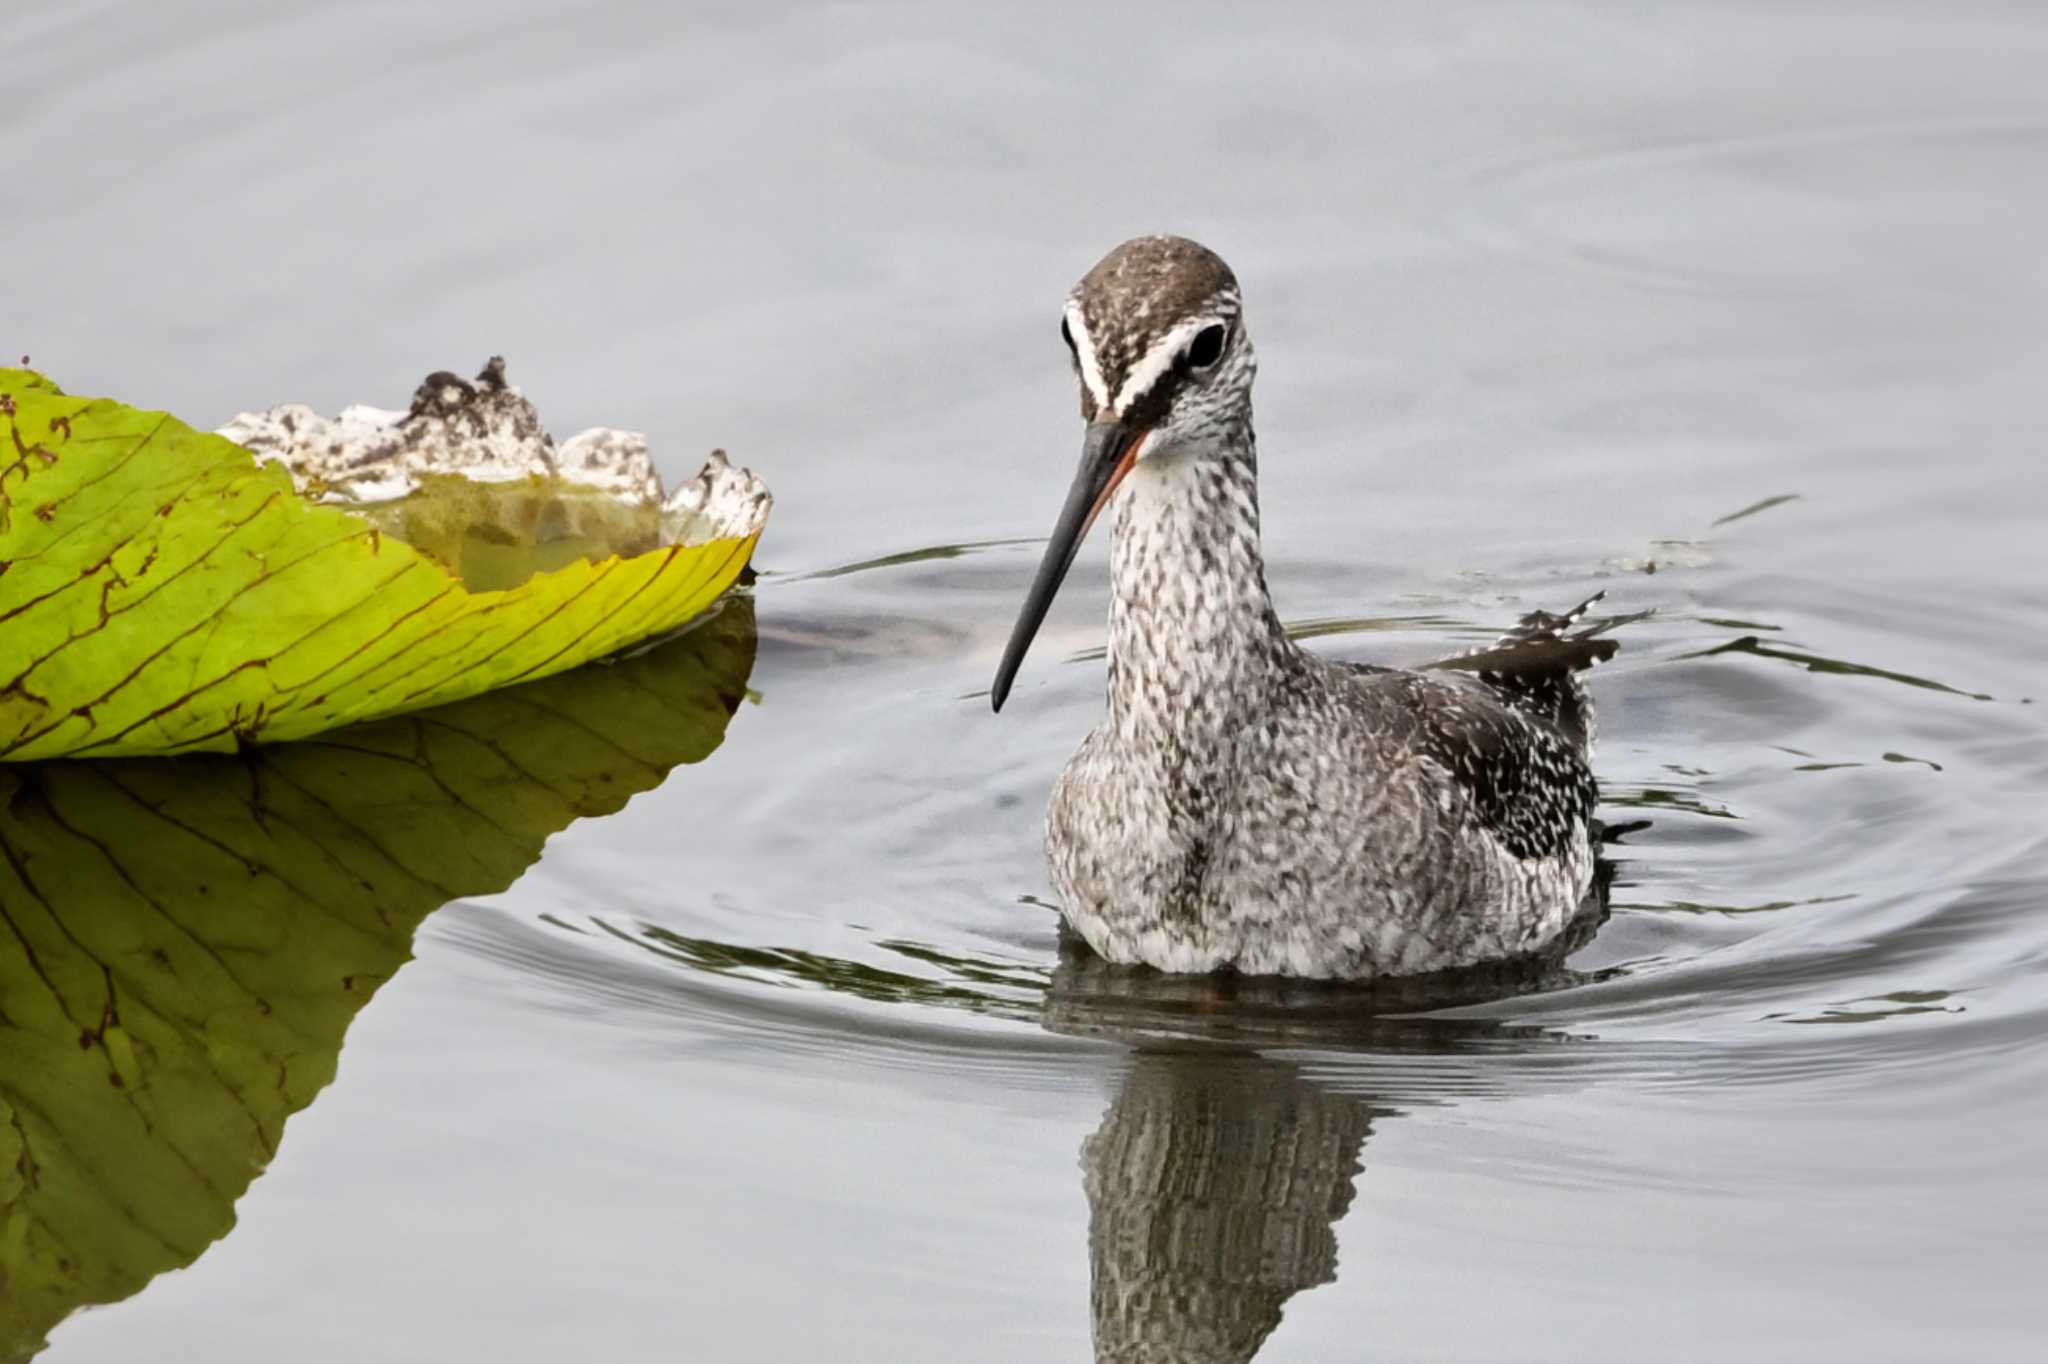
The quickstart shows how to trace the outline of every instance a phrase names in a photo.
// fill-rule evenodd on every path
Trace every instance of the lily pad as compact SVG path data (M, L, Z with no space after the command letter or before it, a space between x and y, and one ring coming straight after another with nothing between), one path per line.
M263 464L235 442L111 400L71 397L31 370L0 371L0 760L169 754L304 738L346 724L435 705L558 672L676 630L706 609L745 569L770 504L758 480L718 459L652 514L654 548L621 557L619 537L585 527L555 559L508 564L501 556L477 572L516 586L472 591L454 565L398 537L423 516L408 508L379 524L344 506L315 504L278 463ZM581 441L563 447L592 478L605 474L615 443ZM502 454L486 442L461 445L461 422L438 415L450 449Z
M62 760L0 768L0 1361L29 1357L69 1311L130 1296L157 1274L189 1263L235 1224L234 1204L277 1151L287 1120L333 1079L345 1029L378 988L409 960L415 926L447 900L504 889L538 856L546 836L581 817L605 814L717 748L744 693L755 650L751 600L739 595L680 638L622 661L291 744L169 759Z

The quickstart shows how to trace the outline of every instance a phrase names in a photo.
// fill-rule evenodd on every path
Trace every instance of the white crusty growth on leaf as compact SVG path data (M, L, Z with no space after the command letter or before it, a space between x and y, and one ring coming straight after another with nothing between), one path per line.
M662 504L661 526L664 543L693 546L734 535L735 525L758 529L765 521L772 499L764 483L748 469L731 466L723 450L715 450L697 475L669 494Z
M598 426L556 445L525 395L506 381L502 359L494 356L473 381L442 371L421 382L407 411L352 405L330 419L301 404L282 404L260 412L242 412L218 433L288 470L301 494L316 500L364 505L394 501L417 492L424 477L452 475L487 484L541 478L636 505L659 505L664 543L694 544L755 533L763 526L772 500L764 483L748 469L731 466L719 451L692 478L666 495L643 434Z

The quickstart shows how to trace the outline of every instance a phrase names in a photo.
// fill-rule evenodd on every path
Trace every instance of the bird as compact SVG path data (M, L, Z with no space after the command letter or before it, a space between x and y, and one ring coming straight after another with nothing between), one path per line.
M1105 714L1055 781L1046 819L1046 856L1065 925L1107 962L1179 972L1358 980L1427 974L1529 956L1558 941L1594 888L1598 841L1592 707L1578 674L1616 651L1587 613L1603 593L1564 613L1530 612L1486 649L1409 670L1323 658L1291 640L1270 598L1262 552L1251 394L1257 366L1236 274L1214 251L1181 236L1127 240L1088 271L1065 299L1061 322L1085 425L1079 465L989 691L1000 712L1034 637L1095 520L1113 507Z

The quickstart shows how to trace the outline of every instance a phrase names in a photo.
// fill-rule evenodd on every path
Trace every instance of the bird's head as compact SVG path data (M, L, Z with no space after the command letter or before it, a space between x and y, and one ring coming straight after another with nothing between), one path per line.
M1072 357L1086 429L1079 468L993 684L992 703L1000 710L1017 669L1090 527L1138 462L1194 457L1247 435L1256 357L1244 328L1238 282L1227 264L1215 253L1185 237L1147 236L1122 243L1095 265L1070 292L1063 309L1061 335Z

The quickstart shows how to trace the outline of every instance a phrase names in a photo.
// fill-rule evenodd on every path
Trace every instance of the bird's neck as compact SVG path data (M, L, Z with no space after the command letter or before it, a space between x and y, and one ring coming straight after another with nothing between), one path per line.
M1215 446L1140 459L1121 490L1112 551L1112 593L1108 628L1109 704L1112 727L1128 734L1170 732L1192 739L1192 729L1224 730L1238 722L1247 701L1260 697L1293 654L1269 598L1261 549L1254 445L1248 429L1240 438Z

